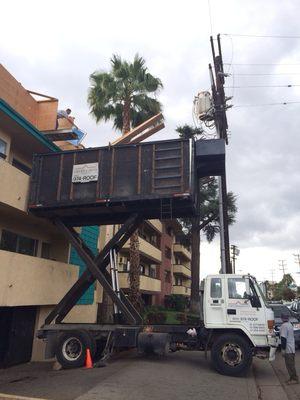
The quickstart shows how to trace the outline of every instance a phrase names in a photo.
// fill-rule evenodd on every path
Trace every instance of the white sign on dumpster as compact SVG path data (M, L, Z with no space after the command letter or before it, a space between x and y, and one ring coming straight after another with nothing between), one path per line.
M72 181L72 183L85 183L98 180L99 171L98 168L98 163L90 163L86 164L78 164L73 166Z

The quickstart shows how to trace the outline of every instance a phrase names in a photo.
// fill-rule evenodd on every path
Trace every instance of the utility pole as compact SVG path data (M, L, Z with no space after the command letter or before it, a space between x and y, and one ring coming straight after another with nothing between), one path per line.
M299 271L296 273L300 273L300 254L293 254L294 258L295 258L295 262L298 266Z
M271 279L272 285L274 282L274 275L275 269L273 268L270 269L271 277L272 281Z
M231 245L230 247L232 256L231 255L232 263L232 272L235 273L235 262L237 258L238 255L239 257L240 252L239 248L235 245Z
M287 267L286 266L286 260L278 260L279 264L279 269L283 272L283 276L285 275L285 271Z
M219 138L224 139L226 144L228 144L227 130L228 128L226 113L226 100L224 88L225 78L223 67L222 53L221 48L220 36L218 33L217 37L218 51L218 55L216 55L214 44L214 40L212 36L210 38L214 69L214 74L211 64L209 64L209 69L214 107L214 121L217 133ZM229 228L228 230L228 207L227 194L226 175L226 171L223 172L225 173L221 175L218 180L219 191L220 229L221 255L221 269L222 273L232 273L232 267L230 261Z

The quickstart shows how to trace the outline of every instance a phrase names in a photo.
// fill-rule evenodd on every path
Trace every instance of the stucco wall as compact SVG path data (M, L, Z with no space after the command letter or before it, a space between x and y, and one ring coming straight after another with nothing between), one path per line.
M63 263L6 251L0 249L0 306L38 305L46 305L57 304L65 294L76 281L78 276L78 267L73 265Z

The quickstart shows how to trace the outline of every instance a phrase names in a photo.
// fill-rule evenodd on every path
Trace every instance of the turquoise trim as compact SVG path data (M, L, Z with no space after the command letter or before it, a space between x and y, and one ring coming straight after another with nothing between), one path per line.
M19 125L25 129L29 134L39 141L44 145L50 150L53 151L59 151L59 152L63 151L48 139L35 127L21 115L17 112L7 103L2 99L0 97L0 110L1 110L11 118Z
M95 255L97 255L97 248L99 233L99 226L87 226L82 228L80 236L83 240L86 245L90 248ZM79 277L86 269L85 264L74 249L72 246L70 257L70 263L79 266ZM93 284L80 299L77 304L82 304L86 305L89 304L93 304L94 300L94 295L95 285Z

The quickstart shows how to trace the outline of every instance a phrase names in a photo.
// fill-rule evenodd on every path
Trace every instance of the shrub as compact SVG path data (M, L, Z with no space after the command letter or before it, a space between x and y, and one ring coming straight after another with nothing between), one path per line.
M150 311L152 312L148 312L146 316L146 323L151 324L164 324L167 318L166 314L163 312L158 312L160 311L154 312Z
M188 298L182 295L178 295L172 294L173 295L165 296L165 304L166 308L180 312L182 312L187 308L188 302Z

